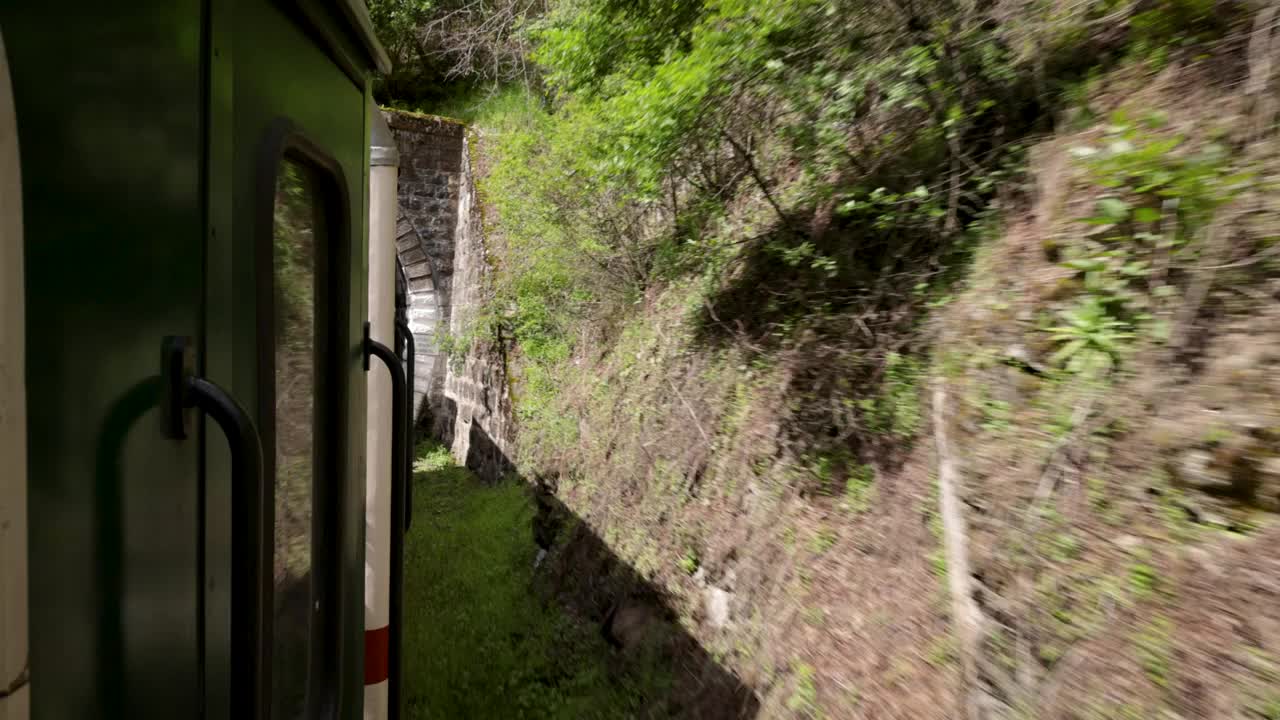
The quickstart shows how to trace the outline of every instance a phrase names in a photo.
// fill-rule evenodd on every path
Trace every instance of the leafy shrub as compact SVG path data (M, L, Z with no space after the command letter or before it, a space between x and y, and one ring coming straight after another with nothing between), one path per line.
M1220 35L1228 25L1228 20L1233 10L1228 3L1222 3L1217 0L1165 0L1131 16L1129 23L1132 39L1129 53L1134 57L1154 59L1162 64L1166 60L1170 49L1178 49L1203 43Z
M1236 198L1252 182L1252 173L1233 171L1231 155L1224 146L1212 142L1195 145L1184 136L1161 133L1166 118L1151 113L1140 123L1133 123L1124 111L1113 114L1102 144L1074 148L1093 182L1107 193L1096 202L1094 214L1081 220L1096 229L1074 247L1071 258L1062 263L1082 280L1083 297L1072 307L1058 313L1063 323L1048 330L1060 347L1050 360L1074 373L1097 377L1115 367L1139 326L1151 322L1153 302L1177 295L1172 274L1184 252L1194 257L1198 241L1220 207Z
M1119 362L1124 342L1134 336L1125 330L1125 324L1110 315L1102 301L1093 296L1088 296L1076 307L1063 312L1061 316L1066 324L1051 329L1053 339L1062 345L1050 360L1054 363L1065 366L1069 372L1092 377L1098 377L1110 370Z
M1132 122L1126 112L1119 111L1112 116L1104 142L1099 146L1086 146L1075 149L1076 156L1083 158L1093 180L1099 185L1117 194L1100 201L1098 214L1085 220L1092 224L1115 227L1119 236L1131 230L1135 240L1182 243L1205 226L1216 210L1239 194L1252 178L1252 174L1232 172L1229 149L1213 141L1192 149L1183 135L1162 136L1155 132L1164 120L1158 115L1149 115L1142 125ZM1171 227L1164 227L1162 223L1169 214L1178 221Z
M697 571L700 566L700 559L697 550L689 549L680 558L678 563L681 570L687 574L692 575Z
M1139 632L1135 639L1136 648L1139 661L1148 678L1154 683L1162 687L1169 687L1171 679L1173 647L1172 638L1173 626L1167 618L1157 617Z
M881 393L877 398L860 400L864 421L873 432L888 434L903 439L911 438L918 430L921 420L920 382L923 376L923 368L920 360L890 352L886 358Z
M865 512L870 506L876 495L875 478L875 471L872 466L864 464L854 465L849 471L845 486L844 505L850 512L857 513Z
M815 681L816 672L813 667L807 664L801 663L795 668L794 689L787 701L787 708L803 717L815 720L825 716L819 703Z

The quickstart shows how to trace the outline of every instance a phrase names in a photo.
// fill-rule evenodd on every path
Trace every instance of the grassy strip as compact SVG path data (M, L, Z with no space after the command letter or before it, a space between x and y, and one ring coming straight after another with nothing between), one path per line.
M555 606L542 603L530 590L536 549L530 532L534 508L528 489L517 480L488 486L454 462L445 448L423 445L415 467L414 526L405 542L405 681L408 718L622 718L639 715L639 695L629 682L610 673L610 649L594 627L577 622Z

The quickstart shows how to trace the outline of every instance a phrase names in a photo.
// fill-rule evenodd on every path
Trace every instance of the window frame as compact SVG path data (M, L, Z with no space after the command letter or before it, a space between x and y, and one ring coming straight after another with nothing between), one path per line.
M257 186L258 204L254 236L257 318L258 419L263 448L264 474L261 553L263 557L261 582L263 650L260 682L268 715L274 710L275 591L276 445L276 317L275 214L277 185L286 162L294 162L310 171L317 197L313 284L314 300L314 396L312 456L311 603L321 601L320 611L311 624L306 717L335 717L338 706L341 565L338 551L341 534L341 495L344 484L341 403L341 383L345 380L341 355L345 312L350 304L346 250L353 237L349 187L341 166L332 155L308 138L291 119L281 117L269 126L259 156Z

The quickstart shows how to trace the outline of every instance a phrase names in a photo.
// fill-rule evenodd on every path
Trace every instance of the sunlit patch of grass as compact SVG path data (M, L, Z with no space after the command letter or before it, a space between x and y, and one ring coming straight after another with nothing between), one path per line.
M514 480L487 485L453 462L447 450L434 444L421 444L414 466L414 524L405 541L404 651L407 718L609 718L633 716L667 679L663 672L646 667L624 677L610 671L607 660L610 650L596 627L578 621L555 606L542 603L531 591L536 550L530 527L535 510L527 488Z

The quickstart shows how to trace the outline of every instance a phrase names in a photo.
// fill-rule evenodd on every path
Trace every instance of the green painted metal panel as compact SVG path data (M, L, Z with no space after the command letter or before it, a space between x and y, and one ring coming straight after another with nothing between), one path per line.
M22 146L27 294L32 680L33 713L35 718L173 718L199 715L200 686L198 553L201 525L197 482L198 444L163 439L155 406L160 341L164 335L199 335L201 321L202 247L201 153L203 149L201 3L197 0L140 0L124 5L96 2L4 3L0 13L10 51Z
M253 387L254 376L236 378L234 371L237 335L233 313L235 296L248 291L236 281L232 193L237 184L251 180L234 177L233 157L236 140L233 130L234 90L233 86L235 10L244 0L208 0L205 30L207 59L205 183L206 215L205 240L205 310L203 334L199 344L202 374L235 394L243 387ZM203 486L206 547L206 560L204 572L205 662L205 710L207 718L231 718L232 667L235 662L231 649L230 551L232 538L231 458L226 444L218 439L216 429L206 427L203 446L204 463Z
M193 441L164 439L156 410L160 340L168 334L197 337L199 372L228 389L246 408L258 408L261 347L258 336L258 248L272 239L255 223L265 199L259 170L269 129L282 117L335 162L346 183L346 234L338 238L341 298L332 298L336 372L332 375L335 458L330 562L334 571L332 674L325 685L323 716L358 717L363 707L364 380L359 349L366 297L366 104L369 87L348 53L339 63L327 38L350 37L339 13L249 0L140 0L125 7L74 1L70 4L4 3L0 13L9 47L22 142L26 252L30 474L32 685L35 718L229 717L232 667L243 660L230 651L231 487L226 441L210 422Z
M338 165L345 186L346 235L330 238L340 249L333 266L341 298L330 298L335 314L332 323L336 370L332 409L339 421L331 477L334 481L331 556L319 559L336 573L336 593L330 611L335 624L332 674L325 678L321 711L331 717L357 717L362 713L363 689L364 468L365 386L361 347L366 308L367 251L365 246L367 153L365 86L355 84L346 70L325 53L314 27L308 29L302 13L290 16L275 4L238 4L233 34L234 71L233 150L234 263L224 291L233 296L234 354L232 371L236 395L250 407L259 407L262 385L256 382L261 340L254 331L262 309L253 290L262 280L254 249L265 240L260 211L274 185L274 177L263 178L260 169L273 132L286 120L303 139ZM266 426L270 419L260 416L259 425Z

